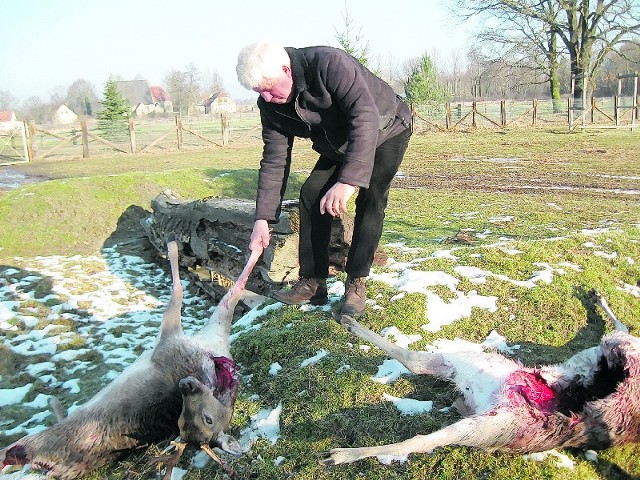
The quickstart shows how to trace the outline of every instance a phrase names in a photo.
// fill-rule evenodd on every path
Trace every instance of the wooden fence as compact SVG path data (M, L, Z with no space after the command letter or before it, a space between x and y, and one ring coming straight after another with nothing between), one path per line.
M116 154L141 154L167 151L223 147L228 145L259 142L261 133L259 116L254 113L244 114L222 114L218 117L206 116L186 118L179 117L144 120L129 119L128 123L123 121L117 130L106 133L94 121L81 120L79 124L63 127L37 125L34 121L25 122L27 159L30 161L48 158L88 158ZM18 152L14 149L13 154Z
M205 115L187 118L175 116L129 120L118 131L107 134L91 119L69 126L51 126L37 125L33 122L25 122L20 135L0 132L0 165L49 158L88 158L119 154L126 155L155 153L165 151L214 148L252 144L261 144L261 132L259 112L225 113L219 117ZM559 127L566 126L570 129L605 128L635 128L638 122L638 95L631 97L592 98L587 106L576 105L570 97L554 104L551 100L515 101L511 100L454 102L430 109L425 106L414 107L414 128L417 132L466 130L481 128L532 128L548 126Z
M555 103L551 100L540 100L518 101L512 100L453 102L445 104L442 108L430 109L423 106L413 106L414 127L418 132L427 130L450 131L480 128L498 128L502 129L519 127L532 128L543 126L568 126L570 130L577 128L627 128L634 129L638 123L638 95L633 97L591 98L590 104L584 107L574 103L571 97Z

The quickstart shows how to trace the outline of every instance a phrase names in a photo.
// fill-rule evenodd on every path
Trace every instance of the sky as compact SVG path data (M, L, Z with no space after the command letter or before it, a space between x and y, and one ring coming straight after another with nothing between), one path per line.
M389 57L397 65L426 53L437 52L445 58L452 51L464 50L468 41L466 30L447 12L446 0L327 0L320 2L273 0L269 2L254 0L228 1L200 0L110 0L106 2L71 0L2 0L3 25L0 46L0 91L8 91L21 102L36 95L46 102L56 90L65 96L67 87L80 78L93 83L100 98L108 76L117 75L128 81L137 77L145 78L153 85L161 85L166 74L175 69L183 70L192 62L203 74L216 72L222 77L225 89L236 99L256 97L238 83L235 72L237 54L241 48L263 38L273 39L286 46L301 47L313 45L337 46L336 33L345 30L344 14L348 11L354 30L369 44L370 56L378 56L387 65Z

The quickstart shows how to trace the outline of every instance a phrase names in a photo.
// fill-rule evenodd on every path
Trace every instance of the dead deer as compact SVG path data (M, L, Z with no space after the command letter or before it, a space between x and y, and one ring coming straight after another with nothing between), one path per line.
M241 298L248 278L261 253L255 249L237 281L222 299L204 328L196 335L189 337L183 333L181 319L183 292L179 274L177 242L169 241L167 246L172 275L172 294L162 320L160 331L153 350L144 353L116 379L70 415L44 431L22 438L0 452L3 466L31 464L33 470L47 471L47 476L62 479L74 479L119 458L123 453L174 437L178 432L182 441L202 447L224 466L208 446L213 441L226 451L239 455L239 446L232 437L224 433L230 422L238 389L238 370L230 355L229 336L234 309ZM185 444L177 442L177 453L160 458L167 466L166 479L184 449Z
M349 317L341 316L341 322L348 331L381 349L415 373L433 375L453 382L462 394L461 411L467 418L427 435L418 435L410 439L389 445L355 448L335 448L324 454L324 465L350 463L368 457L378 457L380 461L405 460L411 453L429 453L439 447L449 445L467 446L516 453L530 453L565 447L599 450L622 444L640 441L640 339L629 334L627 328L618 321L604 299L597 296L597 303L612 321L615 331L603 337L599 345L580 352L561 364L532 368L526 367L498 353L459 352L455 353L433 353L407 350L376 334Z

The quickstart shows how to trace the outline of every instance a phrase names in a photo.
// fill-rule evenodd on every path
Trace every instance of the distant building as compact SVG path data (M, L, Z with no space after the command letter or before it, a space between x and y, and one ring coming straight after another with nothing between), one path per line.
M14 111L6 110L4 111L0 111L0 122L12 122L17 120L16 116Z
M116 81L116 86L119 92L129 103L133 111L138 117L152 113L164 113L172 111L172 103L169 96L161 86L151 86L147 80L132 80L130 81Z
M22 121L18 121L14 111L7 110L5 111L0 111L0 134L11 134L16 132L20 132L24 131L24 125Z
M74 123L78 121L78 116L71 110L67 106L63 104L54 112L53 117L53 122L62 125L66 125Z
M238 110L235 102L228 94L225 90L221 90L221 91L217 93L210 96L204 103L204 113L209 114L215 114L224 112L229 113L234 113Z

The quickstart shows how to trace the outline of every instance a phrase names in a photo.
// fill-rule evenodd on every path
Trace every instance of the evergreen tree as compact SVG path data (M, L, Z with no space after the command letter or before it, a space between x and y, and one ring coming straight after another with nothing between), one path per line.
M346 7L343 14L344 26L344 30L339 32L334 28L336 32L336 38L340 46L344 51L358 60L363 65L367 67L369 66L369 42L364 40L361 27L357 34L353 30L355 26L354 21Z
M434 106L443 104L449 99L450 95L446 88L439 82L435 67L429 55L425 54L416 62L405 84L405 93L409 102L420 105L427 105Z
M115 80L109 78L105 85L102 103L103 109L95 114L98 120L97 124L97 128L102 131L105 136L113 138L127 132L128 130L128 120L131 115L131 109L128 101L122 97L117 88Z

